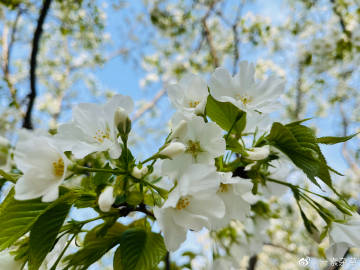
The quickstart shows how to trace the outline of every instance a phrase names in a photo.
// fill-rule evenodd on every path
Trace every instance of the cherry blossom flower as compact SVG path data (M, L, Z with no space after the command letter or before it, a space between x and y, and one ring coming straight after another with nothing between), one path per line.
M205 109L206 104L208 95L208 88L206 83L201 77L191 74L186 74L177 84L167 85L167 92L170 100L174 107L186 114L203 114Z
M218 190L217 195L221 198L225 205L225 215L220 219L211 219L212 228L216 230L226 226L232 219L239 220L244 220L250 211L250 205L245 199L244 195L251 193L252 184L249 180L238 177L232 177L232 173L219 173L219 177L221 178L221 182Z
M169 250L176 250L186 238L186 233L188 229L199 231L204 227L211 228L210 220L223 217L225 213L225 208L224 204L220 198L216 193L220 183L220 177L213 166L202 164L192 164L179 178L176 186L169 195L162 208L155 207L154 212L155 216L164 235L165 243Z
M59 194L58 188L65 178L69 161L64 154L59 148L55 141L52 137L38 136L35 134L32 136L20 136L19 141L16 146L14 157L17 167L24 173L18 180L15 185L15 199L20 200L27 200L42 197L42 201L47 202L57 199ZM35 144L37 148L33 148Z
M128 115L133 109L134 105L130 97L121 95L114 95L107 103L102 105L89 103L82 103L74 107L73 112L73 119L71 123L67 123L60 125L56 137L62 144L63 151L72 151L75 157L80 159L93 152L109 151L110 156L113 158L118 158L121 153L121 146L117 139L118 132L117 128L119 116L115 119L115 112L119 111L119 106L123 114L125 111ZM126 116L121 118L126 120Z
M264 113L268 113L274 111L278 106L278 100L280 96L284 91L284 81L276 76L269 76L266 80L258 81L255 80L255 66L243 60L240 64L239 72L233 78L227 69L221 67L217 68L212 75L209 84L211 95L216 99L222 102L230 102L241 110L252 112L256 111Z
M181 155L173 159L174 163L170 164L171 160L164 161L164 167L169 166L170 167L175 166L175 164L187 166L192 163L200 163L213 164L215 158L224 154L225 150L225 140L224 140L221 128L216 124L212 122L206 124L201 117L195 117L187 122L180 122L180 127L176 128L171 138L174 141L184 144L186 148L184 154Z
M331 246L326 252L327 258L343 258L348 248L355 247L360 247L360 237L359 233L360 227L360 214L354 213L349 219L346 223L333 222L330 229L329 233Z

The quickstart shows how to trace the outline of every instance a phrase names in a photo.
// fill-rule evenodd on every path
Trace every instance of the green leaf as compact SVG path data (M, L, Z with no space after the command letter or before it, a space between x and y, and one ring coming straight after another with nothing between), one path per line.
M349 136L341 137L332 137L330 136L317 138L317 142L322 144L326 144L331 145L343 142L345 142L351 139L360 133L356 133Z
M0 250L3 250L9 247L19 238L29 231L38 218L38 217L42 215L47 208L49 207L50 203L44 203L39 199L22 201L18 201L14 199L14 189L12 189L0 207Z
M218 124L221 128L228 132L231 130L231 133L235 133L235 134L240 136L242 131L245 129L246 123L246 113L240 110L232 104L228 102L220 102L216 100L209 94L207 101L206 108L206 113L209 118Z
M166 250L163 238L160 234L155 233L141 229L137 228L133 228L126 231L122 234L120 242L120 246L117 250L114 256L113 266L115 270L144 270L153 269L161 260L166 254Z
M297 139L301 139L299 135L295 137L291 130L286 126L282 125L281 123L275 122L272 126L270 133L267 137L271 144L280 150L290 158L294 163L298 167L303 170L310 180L318 186L319 186L315 178L319 173L320 168L320 164L318 159L318 155L314 149L308 145L305 146L305 144L301 145Z
M83 248L78 251L77 252L66 257L65 260L68 264L68 266L71 266L75 269L86 269L92 264L99 260L102 256L115 246L120 243L120 238L122 234L128 227L116 222L111 228L109 228L104 236L99 235L98 232L103 226L102 224L94 228L89 232L87 233L84 241Z
M69 212L72 205L72 202L67 201L67 198L60 198L60 201L53 206L46 210L37 220L33 226L30 233L30 238L29 245L30 243L29 254L29 270L38 270L46 256L51 250L55 244L58 233L62 226ZM64 197L69 197L65 195Z
M297 123L293 123L286 125L282 125L281 123L275 122L272 127L270 133L267 137L270 143L287 155L294 163L298 167L302 170L313 183L320 187L315 177L319 178L333 190L337 194L338 194L333 187L328 165L325 158L322 153L314 133L312 129L303 125Z

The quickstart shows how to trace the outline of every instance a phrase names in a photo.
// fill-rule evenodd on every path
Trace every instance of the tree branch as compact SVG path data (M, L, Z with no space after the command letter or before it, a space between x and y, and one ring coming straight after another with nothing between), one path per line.
M299 120L300 114L301 113L303 108L302 104L303 98L303 89L302 91L303 82L304 66L303 61L300 61L298 65L298 76L296 86L296 101L295 108L293 114L293 116L295 120Z
M337 16L339 18L339 22L342 30L346 35L349 38L351 38L352 34L349 30L346 29L346 25L343 17L339 9L338 10L337 1L335 0L330 0L331 4L332 2L333 8L332 6L333 11Z
M250 257L248 266L247 270L255 270L255 269L258 259L257 255L252 255L254 256Z
M46 17L50 8L52 0L44 0L37 23L36 29L35 30L33 39L31 56L30 61L30 92L28 96L28 105L26 113L24 118L23 125L24 128L31 129L33 128L32 121L32 112L35 100L37 94L36 89L36 77L37 57L39 46L40 41L43 30L43 25Z
M162 97L166 94L166 90L164 89L163 89L159 91L149 103L147 103L143 106L137 111L136 111L134 116L132 120L135 121L137 120L148 111L154 107L158 102L161 98Z
M169 270L171 269L170 258L170 254L171 253L167 252L165 258L165 270Z
M239 46L240 40L237 28L239 19L240 19L243 7L245 3L245 0L241 0L243 1L239 4L236 16L233 25L232 23L232 28L234 43L234 58L232 74L235 75L237 71L237 67L238 61L240 57L239 50Z
M209 8L206 14L201 20L201 22L203 30L203 34L205 37L205 39L209 47L211 57L212 57L214 67L218 67L219 65L219 60L217 56L215 48L213 43L212 36L207 24L207 20L216 3L216 1L212 1L209 6Z
M4 75L4 79L8 86L10 91L11 97L15 106L18 108L19 106L16 99L16 89L15 89L11 80L10 73L10 64L11 54L14 42L15 42L15 38L19 19L20 19L22 12L22 8L18 7L17 13L14 21L11 28L10 39L8 43L7 38L8 32L5 24L4 28L2 42L3 49L2 62L3 60L2 67Z

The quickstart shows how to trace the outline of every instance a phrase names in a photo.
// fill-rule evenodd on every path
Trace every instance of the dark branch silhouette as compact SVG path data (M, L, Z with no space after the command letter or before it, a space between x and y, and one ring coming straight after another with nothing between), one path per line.
M31 56L30 61L30 92L28 96L28 105L24 119L23 124L23 128L29 129L33 129L32 118L32 112L35 100L37 94L36 87L36 77L37 57L39 46L40 41L43 30L43 25L46 17L50 8L52 0L44 0L40 13L37 23L37 25L35 30L33 39Z

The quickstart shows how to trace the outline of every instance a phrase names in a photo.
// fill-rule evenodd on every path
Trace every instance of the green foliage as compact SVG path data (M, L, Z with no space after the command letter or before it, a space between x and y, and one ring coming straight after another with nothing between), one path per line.
M345 142L351 139L357 135L359 133L356 133L351 135L342 137L335 137L329 136L317 138L317 143L324 144L332 145L335 144Z
M207 101L206 108L206 114L223 129L228 132L234 133L235 135L240 136L245 127L246 123L246 113L240 110L232 104L228 102L220 102L216 100L209 94Z
M29 250L29 270L35 270L39 268L46 256L52 249L56 241L57 236L70 210L72 203L62 197L56 204L45 211L37 220L33 226L30 233Z
M333 190L330 174L326 161L317 143L317 140L312 129L298 123L300 122L283 125L281 123L275 122L272 126L270 134L267 136L267 140L274 146L280 150L290 158L294 163L298 167L304 172L313 183L320 187L315 177L319 178Z
M149 231L142 229L137 228L133 228L126 231L122 234L120 242L121 242L119 247L115 253L113 267L114 265L114 270L144 270L153 269L160 261L166 254L166 249L164 244L163 237L159 234Z
M78 251L77 252L66 257L65 260L71 269L87 269L90 265L94 263L98 260L113 247L120 243L120 239L122 234L128 227L119 223L115 223L108 229L105 235L99 235L98 231L102 229L102 224L96 227L86 234L85 239L83 244L83 248Z
M3 250L9 247L18 239L30 230L39 217L46 211L48 207L52 207L50 203L44 203L39 199L23 201L18 201L14 199L14 190L12 189L4 201L1 205L0 212L0 250Z

